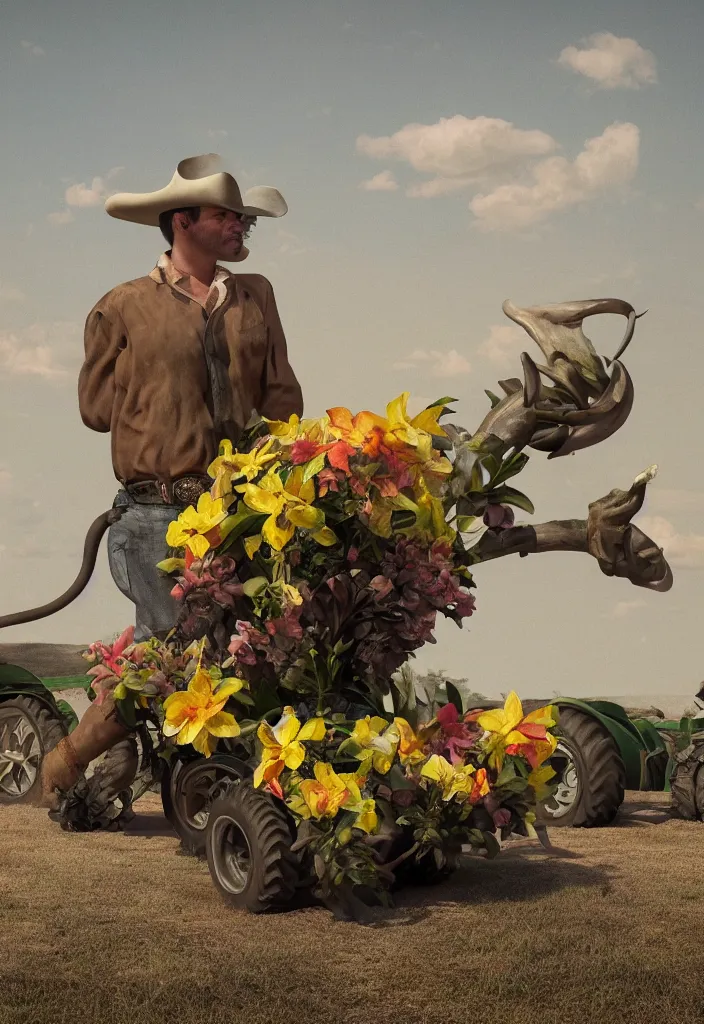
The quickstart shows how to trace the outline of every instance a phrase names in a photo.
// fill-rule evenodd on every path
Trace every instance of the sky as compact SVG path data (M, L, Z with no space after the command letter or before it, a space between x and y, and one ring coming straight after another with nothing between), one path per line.
M118 283L149 273L163 247L159 231L108 218L103 200L116 191L148 192L165 186L183 157L217 151L242 186L275 185L290 205L284 220L258 223L245 268L271 279L309 416L338 405L380 411L403 390L416 410L445 394L457 397L456 422L476 430L500 378L520 375L520 351L538 349L501 311L505 298L523 306L614 295L645 311L625 360L637 388L634 410L620 432L599 446L550 462L537 451L517 482L536 504L532 522L586 516L587 505L656 462L660 469L636 522L663 546L675 573L674 587L663 596L605 576L587 555L554 553L504 559L475 569L477 610L462 630L444 621L416 661L420 668L444 669L490 697L513 688L529 696L696 692L704 675L704 484L699 476L704 419L699 387L704 371L699 300L704 251L704 72L700 56L704 11L700 0L616 0L567 5L561 0L404 0L260 0L256 3L168 0L65 0L60 4L0 1L0 185L0 614L43 604L65 590L78 571L85 532L116 493L107 436L90 432L79 419L76 390L85 318L96 301ZM50 619L2 631L0 640L84 643L111 636L132 621L132 608L110 580L104 541L94 579L77 602ZM614 316L588 320L586 331L604 357L615 353L625 322Z

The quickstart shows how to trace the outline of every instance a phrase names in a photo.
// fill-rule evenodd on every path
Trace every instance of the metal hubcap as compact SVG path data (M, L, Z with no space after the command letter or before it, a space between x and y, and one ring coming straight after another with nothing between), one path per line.
M250 845L246 835L237 823L228 817L221 816L213 823L211 837L213 869L217 879L225 890L235 895L242 893L248 882L252 858Z
M572 753L564 743L559 742L549 762L550 766L556 771L557 790L543 806L545 813L555 819L560 818L570 811L579 795L579 783L578 770Z
M0 793L11 799L17 799L27 794L34 784L37 778L42 757L42 749L40 740L29 720L20 710L16 712L5 712L0 720Z

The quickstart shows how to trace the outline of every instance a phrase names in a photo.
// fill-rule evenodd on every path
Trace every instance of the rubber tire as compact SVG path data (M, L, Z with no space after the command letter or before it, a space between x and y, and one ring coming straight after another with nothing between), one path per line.
M300 875L299 861L291 849L295 834L292 820L283 807L269 794L254 787L249 779L235 786L214 802L211 808L206 832L206 855L212 880L221 897L229 906L256 914L280 910L290 905L296 895L297 885ZM238 893L232 891L219 879L217 867L222 861L223 851L219 844L222 830L229 822L234 823L245 834L251 855L249 871L244 888Z
M183 762L177 761L165 766L161 781L161 790L162 804L165 816L181 840L183 852L196 857L205 855L207 821L202 829L195 828L188 820L179 792L185 781L183 774L196 775L202 770L211 770L219 765L223 767L223 777L238 778L242 779L251 776L251 770L244 762L230 754L216 754L207 759L203 757Z
M559 707L559 721L555 733L572 754L579 778L581 791L569 811L559 818L554 818L539 806L537 815L538 823L549 827L602 827L611 824L617 816L625 795L626 772L617 743L606 728L592 715L573 707Z
M704 820L704 741L698 741L680 755L670 777L672 809L678 817L686 820L699 821Z
M41 759L37 767L37 776L34 783L27 792L16 798L0 794L0 805L23 804L35 804L41 799L41 764L45 755L56 746L67 733L67 728L64 720L60 713L48 704L32 696L18 696L0 704L0 721L2 720L3 710L10 708L21 711L29 721L39 741L41 749Z

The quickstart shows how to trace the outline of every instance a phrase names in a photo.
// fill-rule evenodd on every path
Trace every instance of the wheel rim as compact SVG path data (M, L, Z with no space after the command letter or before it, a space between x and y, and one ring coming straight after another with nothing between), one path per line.
M224 763L199 763L191 768L182 769L175 778L174 803L183 822L191 829L202 832L207 827L210 809L214 800L234 781L239 781L240 775L235 768Z
M543 804L543 811L552 819L560 819L569 813L579 798L581 788L578 769L573 752L560 740L548 763L556 772L557 791Z
M17 799L25 796L36 782L42 757L42 748L40 739L28 718L19 710L15 712L5 711L0 722L0 793L11 799Z
M211 833L212 867L216 877L223 889L234 895L242 894L247 885L251 868L252 854L248 838L237 822L226 816L221 816L213 823Z

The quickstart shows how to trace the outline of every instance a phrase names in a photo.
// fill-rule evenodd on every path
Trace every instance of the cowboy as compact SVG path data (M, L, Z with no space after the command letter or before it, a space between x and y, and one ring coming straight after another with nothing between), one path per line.
M183 159L167 187L148 194L116 194L107 199L104 209L114 218L160 228L170 246L148 275L115 287L96 304L85 324L85 359L77 385L82 422L95 431L110 432L113 468L121 487L113 506L127 509L107 534L110 571L120 591L134 603L136 616L135 641L166 635L175 623L178 608L170 593L173 582L155 567L167 554L165 536L168 524L212 485L206 471L224 438L236 444L246 426L256 416L285 420L303 410L301 389L291 366L271 284L261 275L231 273L216 261L241 262L249 255L244 241L259 217L282 217L289 209L278 190L258 185L242 196L235 178L223 171L216 153Z

